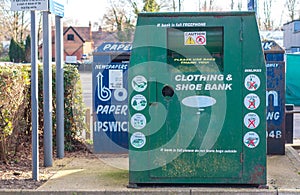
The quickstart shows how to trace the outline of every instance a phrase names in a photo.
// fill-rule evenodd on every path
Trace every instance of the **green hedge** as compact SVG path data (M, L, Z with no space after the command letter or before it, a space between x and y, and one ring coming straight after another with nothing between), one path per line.
M6 66L0 66L0 152L2 160L6 161L9 154L15 154L19 145L23 144L19 142L31 142L31 105L30 98L31 94L30 89L30 79L31 69L30 65L10 65ZM78 71L74 66L68 65L64 65L64 95L65 99L64 102L65 142L65 150L73 150L76 142L77 143L79 136L86 127L84 119L85 115L85 107L83 102L80 76ZM42 66L39 66L38 72L39 74L38 92L39 98L39 127L40 141L42 141L43 129L43 81ZM55 66L53 66L53 80L52 84L53 88L53 139L55 142L56 122L55 124L56 118L55 79Z
M29 95L28 95L30 83L28 71L28 68L24 66L0 66L0 156L3 161L7 161L7 154L13 151L16 151L20 141L19 137L27 132L30 121L28 121L28 109Z
M83 100L82 91L82 87L80 77L78 70L75 66L71 65L65 65L64 68L64 117L65 139L65 150L71 151L75 149L75 140L78 140L79 136L82 135L82 131L84 130L88 131L87 126L85 122L85 118L86 108ZM53 99L56 100L55 79L53 79ZM53 115L56 115L55 110L56 112L56 105L57 104L53 103L53 108L54 112ZM53 126L54 131L55 129L56 118L54 116L53 122L54 128ZM55 66L53 69L53 78L55 77Z

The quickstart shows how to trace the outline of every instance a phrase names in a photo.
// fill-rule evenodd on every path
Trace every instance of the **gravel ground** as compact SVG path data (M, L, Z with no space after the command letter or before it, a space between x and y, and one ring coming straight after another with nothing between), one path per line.
M55 158L55 153L53 156L53 167L44 167L43 164L44 159L43 158L43 152L41 149L39 152L39 181L32 180L31 149L31 145L24 145L21 151L18 152L17 155L9 155L7 159L13 159L6 162L0 162L0 189L36 189L39 187L49 179L59 170L65 166L68 162L63 159L59 159ZM78 147L77 146L78 150L74 152L65 152L66 159L70 160L76 157L95 158L86 148L82 147Z

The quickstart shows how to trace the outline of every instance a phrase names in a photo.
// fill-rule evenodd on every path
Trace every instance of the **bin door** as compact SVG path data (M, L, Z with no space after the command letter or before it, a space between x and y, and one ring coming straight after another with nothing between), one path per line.
M241 42L239 32L240 26L236 25L232 32L222 27L168 28L166 35L166 46L167 64L157 68L148 69L149 79L149 114L150 122L147 126L148 142L148 158L150 177L155 178L185 178L189 177L198 178L233 178L242 176L242 140L243 118L242 110L243 106L241 85L242 81L241 74Z

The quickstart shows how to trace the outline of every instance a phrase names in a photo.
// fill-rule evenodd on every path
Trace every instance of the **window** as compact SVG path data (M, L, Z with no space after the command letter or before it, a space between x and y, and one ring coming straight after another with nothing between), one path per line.
M294 32L299 32L300 30L300 21L294 21Z
M70 41L74 41L74 34L68 34L67 36L67 40Z
M291 53L300 52L300 48L298 47L291 47Z

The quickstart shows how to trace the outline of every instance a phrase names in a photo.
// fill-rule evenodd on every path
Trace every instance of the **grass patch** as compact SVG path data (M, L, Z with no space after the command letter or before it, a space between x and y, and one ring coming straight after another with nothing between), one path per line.
M115 170L108 172L104 173L103 176L108 179L111 183L118 184L125 184L125 186L128 182L129 178L129 174L128 170L124 170L118 169L116 170Z

